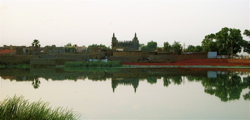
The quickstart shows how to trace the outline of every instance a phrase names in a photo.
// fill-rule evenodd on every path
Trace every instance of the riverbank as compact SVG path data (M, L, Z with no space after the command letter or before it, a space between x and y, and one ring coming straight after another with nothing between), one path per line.
M48 65L50 66L44 65L36 66L32 66L29 64L22 64L24 63L16 64L0 64L0 69L16 68L19 69L28 69L31 67L49 67L66 68L74 69L89 68L217 68L235 68L250 69L250 59L193 59L191 60L186 60L171 62L156 62L150 61L134 63L121 63L118 61L111 61L105 62L97 61L93 62L79 61L75 61L67 62L66 61L64 65Z
M177 68L181 67L188 68L245 68L250 69L250 60L248 59L239 59L241 60L233 59L194 59L192 60L188 60L178 61L171 63L122 63L123 67L141 68L146 68L144 67L152 68L150 67L157 68Z

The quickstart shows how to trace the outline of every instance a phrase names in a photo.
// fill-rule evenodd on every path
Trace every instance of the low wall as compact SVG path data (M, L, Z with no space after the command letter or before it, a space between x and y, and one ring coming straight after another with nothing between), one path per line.
M138 55L139 56L128 56L114 57L116 56L109 57L109 60L114 61L120 61L124 63L128 63L143 62L172 62L185 60L196 59L207 59L207 55L150 55L146 57L144 55L143 57ZM144 58L147 58L151 60L140 60Z
M82 59L70 59L72 58L64 59L49 59L43 58L45 59L37 58L33 58L35 59L30 59L30 65L33 66L51 66L62 65L66 62L73 61L85 61Z
M89 55L81 54L41 54L40 53L39 58L46 59L69 59L67 58L81 59L85 58Z
M110 61L119 61L123 63L133 63L138 62L138 59L142 58L140 57L114 57L112 56L107 59Z
M50 54L30 55L12 55L0 56L0 64L16 64L25 63L29 64L29 63L34 66L46 66L63 65L65 62L70 61L86 61L89 59L102 59L106 58L106 54L103 52L90 52L92 53L84 54ZM113 56L108 57L108 60L113 61L120 61L124 63L146 62L174 62L183 60L198 59L205 59L207 58L207 54L202 53L194 54L185 54L181 55L173 54L161 53L153 52L149 53L149 52L132 51L130 52L113 52ZM238 60L236 61L230 61L233 62L237 62Z
M207 53L200 53L184 54L180 55L171 53L164 53L150 52L132 51L125 51L121 52L113 52L113 56L111 60L117 60L125 63L134 62L138 62L139 59L143 59L147 58L151 60L145 61L139 61L142 62L152 62L150 61L159 62L172 62L184 60L195 59L206 59L207 57Z
M149 53L148 52L134 51L125 51L119 52L115 51L114 53L113 51L113 56L116 57L145 57L149 56Z
M105 57L106 56L105 52L92 52L88 53L80 54L68 53L52 54L41 54L40 53L39 58L45 59L43 58L48 59L69 59L67 58L76 59L86 59L84 60L91 59L100 59Z
M0 64L22 64L26 63L24 64L28 64L30 63L30 59L34 58L38 58L38 56L34 55L1 55L0 58Z
M250 63L250 60L248 59L228 59L226 60L230 63Z

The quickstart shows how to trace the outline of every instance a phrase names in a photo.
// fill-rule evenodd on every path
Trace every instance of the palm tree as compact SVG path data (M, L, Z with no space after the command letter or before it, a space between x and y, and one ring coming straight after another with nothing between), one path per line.
M35 39L34 39L32 44L32 48L33 47L35 51L38 51L40 47L39 40Z

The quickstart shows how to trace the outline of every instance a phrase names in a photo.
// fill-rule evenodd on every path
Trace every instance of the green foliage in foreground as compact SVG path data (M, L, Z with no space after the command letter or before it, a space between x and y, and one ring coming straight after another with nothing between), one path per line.
M117 61L110 61L106 62L100 61L95 61L89 62L83 61L85 62L67 62L63 65L66 67L80 68L81 67L120 67L121 65L121 63Z
M79 117L78 115L74 115L72 110L68 110L60 107L55 109L51 109L53 108L49 107L49 103L46 103L41 101L30 103L29 104L28 100L25 100L23 96L19 97L15 96L12 98L8 98L0 102L0 119L3 120L47 120L75 120Z

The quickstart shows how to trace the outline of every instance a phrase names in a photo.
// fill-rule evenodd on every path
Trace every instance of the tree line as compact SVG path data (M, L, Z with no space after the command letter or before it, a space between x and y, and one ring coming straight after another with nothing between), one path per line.
M183 47L180 42L175 41L172 45L168 42L164 42L164 44L163 48L161 48L157 47L157 42L153 41L153 40L149 42L145 45L141 44L140 47L141 47L141 51L147 51L152 52L158 50L156 49L161 49L165 52L171 53L182 54L182 52L204 52L215 51L220 55L234 55L242 51L242 47L244 52L246 52L250 54L250 41L244 40L241 34L241 30L233 28L224 27L219 31L218 32L209 34L205 36L201 43L201 45L193 46L195 45L189 45L185 50ZM88 46L88 48L93 47L100 47L108 49L110 49L111 48L104 46L106 45L99 44L101 45L93 44ZM36 48L40 48L40 44L38 40L36 38L31 45ZM64 46L69 50L74 49L76 45L72 46L70 42L68 44ZM248 37L250 37L250 30L245 30L243 34L247 36Z
M206 35L204 39L202 40L201 45L193 46L195 45L190 45L184 50L183 46L178 42L174 41L174 42L172 45L168 42L164 42L163 52L171 52L175 53L180 54L184 51L185 52L203 52L216 51L221 55L233 55L241 51L243 47L243 51L249 53L250 55L250 41L244 40L239 29L230 28L224 27L219 32ZM149 41L146 46L143 46L141 50L151 51L155 51L158 47L157 48L157 43L153 41ZM243 34L249 37L250 37L250 30L245 30Z

